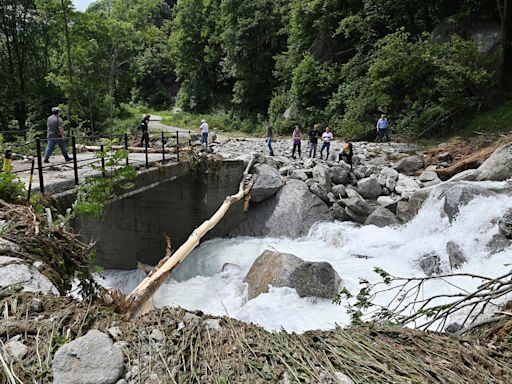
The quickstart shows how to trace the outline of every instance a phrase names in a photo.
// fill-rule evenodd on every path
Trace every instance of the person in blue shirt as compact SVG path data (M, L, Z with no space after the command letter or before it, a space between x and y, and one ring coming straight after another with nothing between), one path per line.
M388 130L389 124L385 114L382 114L380 119L378 120L376 125L377 131L379 134L379 138L381 143L383 140L384 136L386 137L386 141L389 141L389 128Z

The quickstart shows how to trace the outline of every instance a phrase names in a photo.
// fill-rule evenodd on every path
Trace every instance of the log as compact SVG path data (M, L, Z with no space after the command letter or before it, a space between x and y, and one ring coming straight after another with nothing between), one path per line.
M98 152L101 150L100 146L77 145L77 150L81 151ZM128 153L145 153L145 148L141 147L128 147ZM148 153L158 153L156 154L162 153L162 148L155 148L151 147L153 148L148 148ZM176 153L176 147L165 147L164 150L165 153ZM110 147L113 150L123 150L126 148L121 145L114 145ZM188 146L186 147L180 147L180 152L187 151L191 150Z
M170 245L170 241L167 237L167 251L165 257L127 297L125 303L125 310L131 318L135 318L148 309L145 305L178 265L184 260L199 243L202 237L219 223L231 206L240 200L250 192L254 181L249 172L257 158L253 157L245 169L242 181L240 182L239 191L234 195L226 197L223 203L210 219L205 221L197 228L193 232L182 246L173 254Z
M459 161L449 167L435 170L441 180L445 181L452 177L456 174L469 169L473 169L477 168L488 158L493 154L494 148L490 147L491 148L486 148L466 157Z

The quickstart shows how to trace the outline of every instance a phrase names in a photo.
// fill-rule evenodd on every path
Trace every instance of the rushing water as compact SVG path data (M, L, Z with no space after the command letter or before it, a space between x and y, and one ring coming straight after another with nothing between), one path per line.
M335 268L349 291L358 293L360 277L372 282L380 281L380 277L373 271L374 267L380 267L392 275L405 277L425 275L416 262L419 257L433 251L440 255L444 271L450 271L446 249L446 243L451 240L459 244L470 261L457 271L488 276L499 276L511 268L504 265L512 262L512 248L490 257L485 245L498 231L497 220L507 209L512 208L512 198L502 195L493 197L477 198L461 208L459 216L451 223L442 213L442 201L432 196L413 220L405 225L392 228L378 228L374 226L360 226L347 222L317 223L304 238L293 240L282 238L256 238L242 237L230 239L216 239L204 243L189 256L155 296L154 302L157 306L178 305L190 310L198 310L215 315L226 315L243 321L256 323L269 330L285 329L290 332L301 332L312 329L332 329L336 324L345 325L349 323L349 317L344 306L337 305L326 299L312 298L300 298L292 288L271 288L269 292L247 302L243 278L255 260L266 248L293 254L307 261L327 261ZM106 271L104 284L129 292L145 276L139 271ZM437 280L426 286L422 293L426 297L443 293L460 292L453 286ZM475 288L482 282L476 279L457 278L450 282L469 291ZM486 183L488 187L499 189L505 187L507 183ZM390 297L382 296L378 300L385 302Z

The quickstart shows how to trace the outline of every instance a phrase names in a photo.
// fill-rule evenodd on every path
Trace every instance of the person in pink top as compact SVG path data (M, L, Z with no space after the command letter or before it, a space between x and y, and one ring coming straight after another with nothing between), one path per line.
M292 154L292 158L295 158L295 151L297 148L299 157L300 159L301 155L301 134L300 127L296 125L292 134L293 145Z

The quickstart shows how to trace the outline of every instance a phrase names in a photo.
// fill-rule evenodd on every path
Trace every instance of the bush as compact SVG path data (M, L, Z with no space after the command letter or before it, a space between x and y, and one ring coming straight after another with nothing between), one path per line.
M26 199L26 195L25 186L23 182L14 174L9 172L0 172L0 198L4 200L9 203L20 203Z

